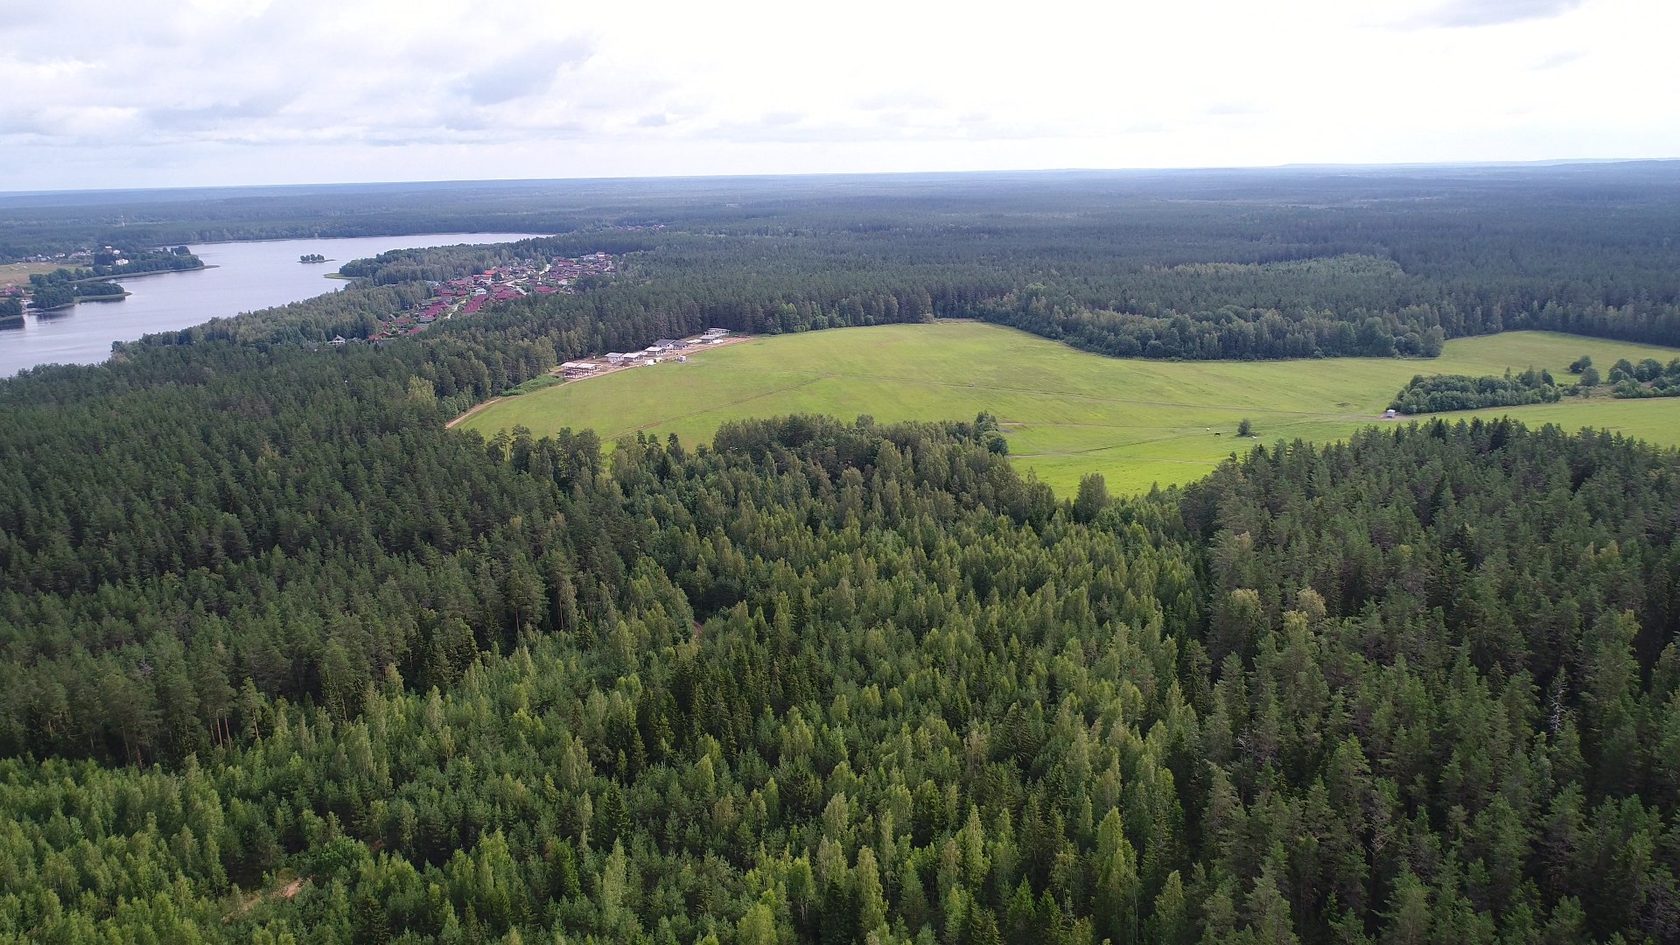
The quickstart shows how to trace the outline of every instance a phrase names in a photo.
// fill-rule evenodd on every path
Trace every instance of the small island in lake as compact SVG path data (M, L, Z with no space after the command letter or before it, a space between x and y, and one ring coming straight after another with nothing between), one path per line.
M327 262L327 259L321 254L312 253L300 255L299 262L305 264L317 264Z

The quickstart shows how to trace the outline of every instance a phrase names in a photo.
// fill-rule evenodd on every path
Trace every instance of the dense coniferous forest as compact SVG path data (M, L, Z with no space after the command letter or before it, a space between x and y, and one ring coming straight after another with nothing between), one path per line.
M443 428L459 410L568 359L708 326L787 331L961 314L996 317L1054 296L1090 301L1131 285L1141 332L1149 297L1219 345L1187 356L1276 354L1223 348L1278 312L1283 346L1349 325L1356 343L1438 338L1548 319L1545 287L1574 284L1599 298L1602 334L1658 340L1674 300L1638 226L1589 255L1536 235L1527 264L1495 263L1417 219L1438 249L1400 259L1350 237L1307 255L1265 254L1277 206L1194 246L1163 234L1231 211L1216 178L1195 203L1136 210L1135 227L1011 215L1044 195L1005 194L982 226L967 185L884 212L878 199L828 195L795 208L656 206L630 229L626 219L507 251L620 255L619 275L571 294L498 305L400 342L324 347L426 297L428 274L479 264L479 250L369 260L346 292L127 344L98 368L41 367L0 385L0 941L879 943L1680 942L1680 455L1612 437L1486 422L1401 424L1336 445L1268 444L1184 489L1116 499L1096 476L1065 499L1013 471L994 417L910 425L805 416L735 423L708 444L637 438L608 451L590 431L484 438ZM1654 185L1616 196L1658 220ZM1459 279L1482 299L1440 322ZM1590 222L1589 208L1555 200L1546 212Z

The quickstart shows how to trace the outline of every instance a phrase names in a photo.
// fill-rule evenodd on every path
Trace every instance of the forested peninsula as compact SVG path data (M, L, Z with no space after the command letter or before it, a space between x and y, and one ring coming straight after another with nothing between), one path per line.
M617 274L567 293L515 299L413 336L369 343L384 321L482 263L484 250L414 252L358 263L344 292L122 345L105 366L36 368L0 385L0 941L873 943L1680 942L1680 454L1616 437L1495 421L1394 423L1334 445L1265 441L1189 487L1116 497L1094 476L1068 497L1015 472L991 415L908 424L803 416L736 421L704 444L641 436L607 447L589 430L482 437L443 426L464 409L571 359L717 327L766 333L961 316L1000 321L1102 353L1197 359L1365 354L1427 358L1443 338L1534 326L1657 344L1680 342L1680 274L1658 260L1680 176L1636 168L1647 188L1581 172L1488 187L1432 182L1460 204L1371 199L1425 187L1412 180L1274 181L1264 201L1240 179L1195 177L1196 201L1168 201L1132 180L1052 179L992 188L928 180L894 196L742 191L570 215L572 229L507 254L617 257Z

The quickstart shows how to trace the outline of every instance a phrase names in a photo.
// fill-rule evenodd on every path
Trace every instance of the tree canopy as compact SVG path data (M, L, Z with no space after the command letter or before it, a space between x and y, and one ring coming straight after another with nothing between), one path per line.
M1276 351L1325 333L1399 351L1413 327L1454 334L1552 317L1510 302L1550 282L1571 252L1536 236L1520 278L1496 266L1466 308L1358 309L1349 300L1454 283L1460 262L1422 252L1385 264L1352 224L1306 262L1219 223L1225 263L1160 238L1168 207L1136 215L1153 263L1119 252L1143 237L1105 217L1066 227L971 216L962 199L923 197L915 215L864 209L671 208L666 228L604 228L507 249L622 255L617 277L570 294L508 302L403 341L326 346L333 332L358 339L480 252L401 254L357 264L360 281L342 293L127 344L97 368L40 367L0 385L0 942L588 942L707 943L1680 942L1680 455L1608 435L1491 421L1395 423L1337 444L1264 444L1184 489L1116 497L1096 475L1065 499L1013 469L996 416L902 425L806 416L736 421L704 444L640 435L605 448L591 430L485 437L444 428L458 411L568 359L716 326L766 332L1009 311L1025 298L1100 298L1128 279L1184 309L1207 286L1238 310L1161 315L1200 356L1242 356L1250 303L1351 306L1291 321ZM1662 293L1627 301L1609 276L1595 282L1609 335L1661 334ZM1614 366L1612 384L1663 384L1668 366ZM1115 307L1092 306L1079 325L1103 332ZM1317 212L1275 205L1255 212L1272 223Z

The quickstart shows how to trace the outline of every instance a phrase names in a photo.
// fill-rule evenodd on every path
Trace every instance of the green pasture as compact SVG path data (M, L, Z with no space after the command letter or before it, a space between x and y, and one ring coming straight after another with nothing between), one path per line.
M1085 472L1101 472L1116 493L1195 480L1232 452L1283 439L1333 440L1380 419L1395 392L1416 373L1495 374L1531 366L1546 368L1567 384L1566 364L1586 353L1604 373L1617 358L1671 360L1680 351L1552 333L1520 332L1450 341L1441 357L1429 360L1359 358L1260 362L1177 362L1117 359L1089 354L1023 332L972 322L943 323L855 328L759 338L693 355L687 363L667 362L537 391L496 403L460 425L487 434L521 425L540 435L564 428L594 428L606 443L639 431L678 434L686 443L706 442L721 423L737 418L817 412L849 419L865 413L881 421L961 418L989 410L1004 422L1015 462L1066 495ZM1667 445L1680 444L1680 398L1640 401L1594 399L1478 412L1569 428L1602 427ZM1240 441L1234 431L1244 417L1252 420L1257 438Z

